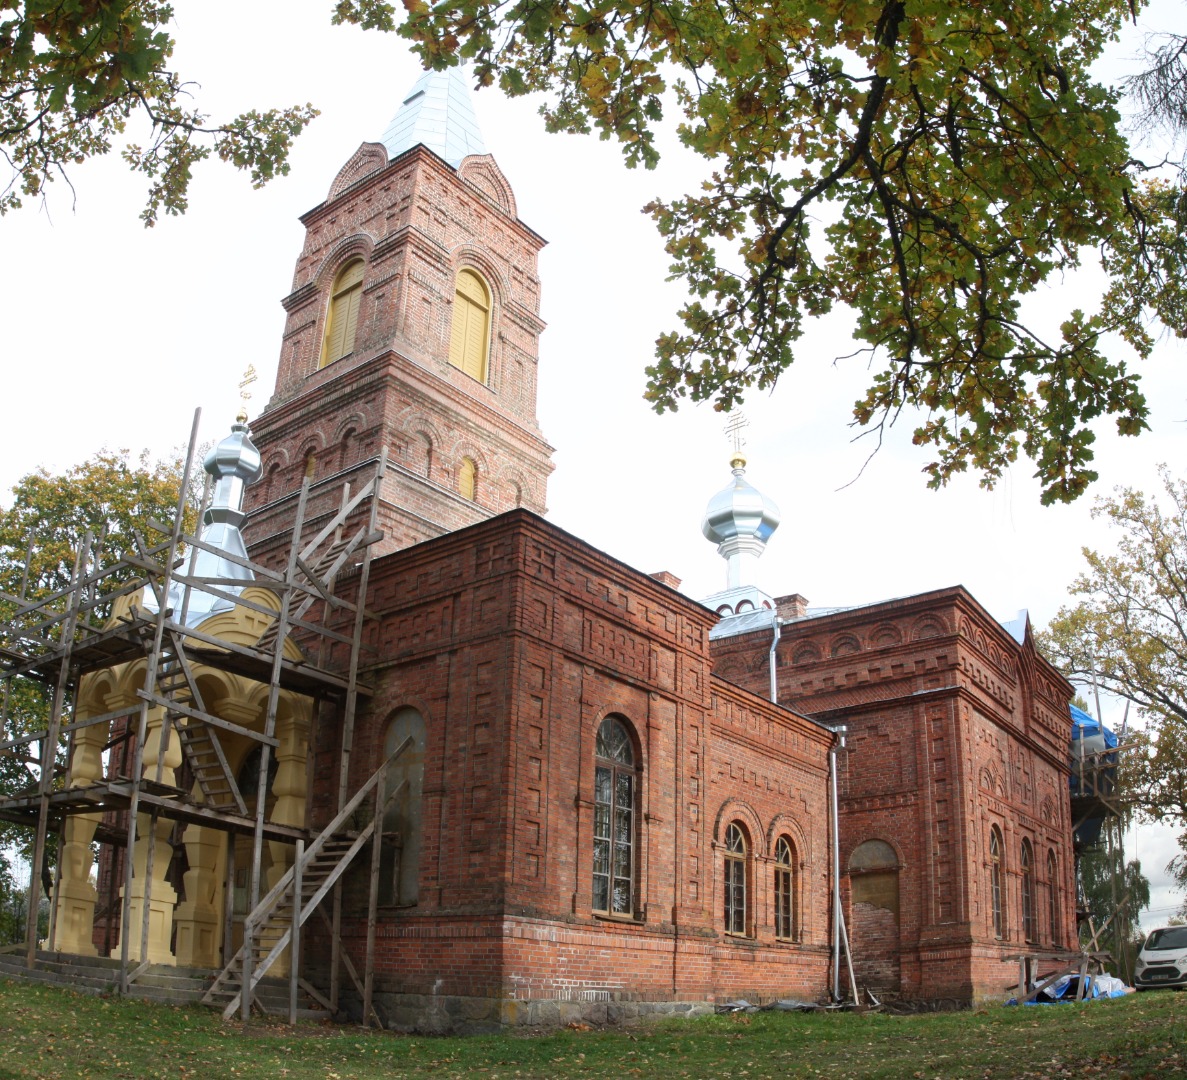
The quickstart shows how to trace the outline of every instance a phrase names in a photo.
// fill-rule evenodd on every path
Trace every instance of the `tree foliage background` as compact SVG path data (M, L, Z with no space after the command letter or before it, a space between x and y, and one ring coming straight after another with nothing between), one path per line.
M1114 973L1131 985L1133 976L1133 964L1141 939L1136 915L1150 904L1150 882L1142 872L1140 860L1129 860L1122 865L1120 846L1087 852L1079 861L1080 880L1084 891L1083 902L1098 933L1097 947L1110 953L1113 959ZM1081 930L1081 944L1087 947L1091 944L1086 924Z
M118 145L128 165L149 179L148 199L141 218L152 226L161 211L175 215L185 211L193 167L212 155L248 172L256 187L288 170L288 155L292 140L317 114L311 105L250 110L216 124L191 101L189 84L170 65L175 43L167 27L173 17L172 5L153 0L0 0L0 154L10 167L10 176L0 191L0 214L20 206L23 198L40 196L49 182L68 177L70 169L90 157L108 153ZM134 130L148 129L145 142L124 141L129 123L139 120Z
M94 537L92 567L111 565L125 552L135 550L135 534L138 530L149 545L160 538L148 525L150 519L169 523L175 513L182 470L181 461L152 462L146 453L132 460L127 450L104 452L56 477L41 469L27 475L14 486L6 506L0 506L0 625L12 619L22 600L45 600L54 611L64 609L64 598L55 599L70 583L78 553L88 529ZM51 689L34 678L16 677L5 680L2 742L45 730L51 706ZM41 743L33 742L0 753L0 792L14 793L34 786L40 773ZM0 909L6 892L11 893L14 881L11 858L15 853L28 860L32 837L30 829L0 822ZM110 575L102 582L105 592L139 575L129 566ZM188 497L185 527L191 531L194 525L194 498ZM58 762L64 761L65 740L58 748Z
M795 360L806 324L839 306L852 311L857 342L870 367L869 388L852 406L855 426L876 436L903 414L930 458L925 469L933 486L971 469L990 487L1021 454L1033 461L1045 501L1074 499L1094 478L1093 443L1103 420L1127 436L1141 432L1150 413L1136 374L1159 326L1187 334L1184 278L1186 205L1180 160L1141 160L1121 129L1120 88L1101 84L1092 68L1126 19L1141 15L1143 0L1000 0L969 6L929 0L785 0L779 3L695 0L639 5L599 0L542 4L485 0L405 0L403 15L388 0L336 0L331 20L404 34L431 66L467 60L478 83L542 96L544 123L554 131L593 131L621 142L627 166L655 164L661 131L671 129L715 170L703 188L649 204L677 277L689 290L678 327L660 336L646 394L660 412L692 398L727 410L753 391L769 388ZM91 155L108 153L138 122L150 135L123 148L128 164L151 179L146 221L185 209L193 166L212 154L249 171L257 184L285 170L291 140L313 116L309 106L246 112L215 124L187 97L190 87L172 66L171 5L150 0L0 0L0 146L13 170L0 210ZM1185 99L1184 38L1171 35L1130 83L1150 126L1182 131ZM1087 261L1102 268L1107 284L1098 304L1033 303L1043 283L1057 283Z
M1041 638L1048 656L1070 678L1083 684L1095 680L1101 689L1134 705L1141 723L1132 737L1136 746L1124 755L1122 778L1142 817L1151 821L1170 821L1182 830L1178 841L1187 856L1187 482L1161 469L1162 492L1156 497L1131 488L1119 488L1112 497L1099 499L1093 514L1104 517L1120 532L1114 553L1106 555L1084 548L1088 569L1075 580L1069 591L1080 600L1061 609ZM1183 855L1174 863L1181 884L1187 884Z
M628 166L656 162L656 129L675 110L682 142L711 162L715 172L701 190L648 207L691 299L680 312L681 328L660 337L647 393L660 412L692 397L728 410L750 390L769 387L791 364L806 321L842 303L852 309L873 380L853 409L856 424L876 430L908 409L916 422L913 441L930 449L929 479L934 486L971 467L990 486L1021 451L1034 462L1046 502L1076 498L1094 478L1092 421L1110 416L1122 435L1141 432L1148 410L1131 363L1150 354L1152 319L1179 335L1187 334L1184 286L1186 200L1179 170L1138 160L1120 128L1119 90L1096 81L1091 67L1141 2L1126 0L1004 0L974 5L928 2L821 0L719 4L710 0L640 5L591 0L550 4L408 0L404 32L430 65L468 59L478 80L513 94L544 93L544 121L553 131L596 131L621 142ZM1024 304L1042 283L1059 280L1090 257L1107 275L1106 292L1094 308L1063 310L1054 334ZM340 3L360 20L382 25L392 8L381 0ZM1178 89L1181 73L1171 63L1161 84Z

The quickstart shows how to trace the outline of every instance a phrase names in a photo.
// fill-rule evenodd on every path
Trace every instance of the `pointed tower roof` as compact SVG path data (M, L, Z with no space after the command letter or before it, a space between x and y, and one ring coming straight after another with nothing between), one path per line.
M475 114L465 69L459 65L440 71L429 71L424 73L403 101L380 140L386 149L390 160L419 144L423 144L455 168L469 155L482 155L486 152Z

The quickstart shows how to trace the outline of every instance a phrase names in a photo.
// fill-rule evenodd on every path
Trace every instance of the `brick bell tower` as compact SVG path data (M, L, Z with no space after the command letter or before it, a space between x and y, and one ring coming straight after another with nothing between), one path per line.
M519 220L511 187L491 156L485 153L462 69L425 73L404 100L380 142L364 142L335 177L326 200L300 218L307 232L285 307L287 318L274 394L251 428L263 458L263 479L246 490L246 536L253 556L265 561L286 542L303 477L312 480L307 526L336 509L343 481L356 474L369 477L384 446L389 460L380 499L381 553L402 548L519 506L544 513L552 450L540 432L536 417L540 290L536 258L545 241Z

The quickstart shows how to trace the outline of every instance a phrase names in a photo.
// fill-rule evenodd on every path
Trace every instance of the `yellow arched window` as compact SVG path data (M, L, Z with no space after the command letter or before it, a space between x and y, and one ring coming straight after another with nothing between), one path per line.
M487 380L487 363L490 333L490 292L481 277L472 270L466 269L457 274L449 355L450 363L484 384Z
M477 472L477 465L470 457L464 457L459 472L459 492L463 498L472 501L476 500Z
M363 259L356 259L348 263L335 277L327 319L320 367L325 366L353 352L361 299L364 265Z

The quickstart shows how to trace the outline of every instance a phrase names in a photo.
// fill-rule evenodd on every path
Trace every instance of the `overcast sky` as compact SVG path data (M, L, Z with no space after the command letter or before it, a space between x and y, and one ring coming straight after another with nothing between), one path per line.
M362 141L377 140L420 70L400 39L329 25L330 3L307 0L177 0L175 63L216 122L247 108L313 102L323 112L294 148L291 174L258 191L227 167L211 162L196 170L189 213L144 230L138 220L145 186L115 157L81 166L50 188L48 200L0 219L0 284L7 414L0 428L0 502L18 477L40 465L58 471L107 446L164 455L187 440L194 407L203 407L201 439L219 439L235 415L241 374L251 364L259 372L251 414L263 409L274 382L286 296L304 233L297 217L323 200L336 173ZM513 185L522 220L549 241L539 260L543 291L539 416L556 453L548 516L562 527L644 571L670 570L695 599L725 587L724 564L698 530L705 504L730 478L723 418L704 406L656 417L640 398L655 337L674 325L681 289L665 281L667 261L643 203L690 190L705 167L672 147L656 172L625 170L617 145L594 138L545 135L533 104L484 91L475 97L486 144ZM921 469L927 456L909 444L914 419L907 415L870 461L871 440L854 440L846 421L869 376L863 360L833 360L851 351L847 313L835 312L800 342L797 363L772 393L747 400L749 479L781 506L783 522L761 562L761 586L774 595L800 591L816 606L852 605L961 583L1001 620L1026 607L1039 628L1067 601L1066 587L1082 567L1081 546L1111 547L1110 531L1091 517L1092 495L1071 506L1041 507L1030 463L1020 461L991 493L969 475L938 494L926 489ZM1164 338L1141 368L1152 410L1150 433L1121 440L1102 424L1097 445L1100 495L1121 484L1154 490L1161 461L1180 470L1187 409L1183 343ZM1089 270L1039 296L1032 310L1057 324L1061 313L1100 294L1100 278ZM1128 850L1157 883L1174 849L1170 831L1145 828ZM1182 5L1171 0L1157 6L1146 26L1176 28ZM1161 887L1144 922L1156 926L1179 902ZM1117 46L1117 73L1137 50L1139 37Z

